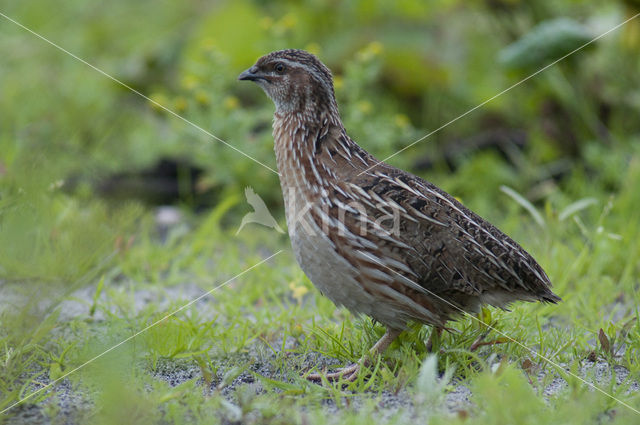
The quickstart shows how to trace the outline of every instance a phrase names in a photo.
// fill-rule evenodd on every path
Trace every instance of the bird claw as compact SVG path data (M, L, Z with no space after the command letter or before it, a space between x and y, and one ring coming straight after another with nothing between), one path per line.
M321 373L316 373L307 375L305 379L316 382L320 382L325 379L330 382L334 382L342 379L349 382L353 382L357 377L358 373L360 369L360 364L355 363L347 367L342 368L335 372L323 374Z

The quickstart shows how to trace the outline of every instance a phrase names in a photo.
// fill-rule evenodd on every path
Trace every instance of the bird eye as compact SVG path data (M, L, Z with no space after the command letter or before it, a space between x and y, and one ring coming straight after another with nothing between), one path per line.
M282 73L285 71L285 67L284 64L280 63L276 63L278 64L275 64L274 68L276 72L281 74Z

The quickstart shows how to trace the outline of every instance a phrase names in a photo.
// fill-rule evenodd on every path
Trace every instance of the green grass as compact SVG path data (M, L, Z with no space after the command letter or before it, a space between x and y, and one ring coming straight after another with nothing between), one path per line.
M464 316L437 343L435 358L425 348L431 329L413 325L355 382L312 384L301 375L356 362L385 331L382 326L338 308L318 293L296 264L286 236L252 223L235 235L243 215L250 210L243 197L244 186L253 186L285 227L277 176L162 111L7 21L0 20L0 84L0 349L0 411L69 373L67 377L0 416L0 423L23 420L25 412L36 412L55 423L71 407L72 423L265 423L269 424L472 423L484 424L637 423L636 413L577 379L576 374L636 409L640 409L640 299L638 293L640 270L640 158L637 97L633 32L608 41L553 74L540 76L482 109L485 113L463 119L391 161L407 169L426 153L441 150L447 141L483 131L496 119L527 132L530 142L512 165L492 151L457 157L455 172L441 163L421 175L448 191L521 243L545 268L563 302L557 305L517 304L508 312L487 308L478 319ZM312 10L307 2L288 14L285 6L245 2L209 9L198 3L115 3L112 7L93 10L82 1L71 1L55 10L16 4L1 10L272 167L271 107L259 91L238 85L234 77L261 53L281 46L321 47L338 75L337 93L348 130L366 148L383 158L518 80L507 72L495 72L494 53L522 29L488 6L419 6L410 1L388 11L384 6ZM136 169L167 155L188 158L206 170L199 184L213 190L213 208L195 213L188 196L178 207L183 218L165 232L158 228L154 209L136 200L108 200L98 197L92 182L112 172ZM574 133L580 136L580 153L571 159L561 180L550 179L549 168L566 157L563 144L543 129L549 117L540 112L549 99L561 100L571 116L584 117L600 106L612 109L608 137L593 133L591 124L574 121ZM610 9L548 1L536 10L513 6L520 23L568 14L610 13ZM590 359L596 359L625 380L620 383L596 375ZM444 43L422 62L413 57L422 50L417 40ZM481 335L488 341L505 337L520 341L468 349ZM471 390L469 403L452 402L461 385ZM167 316L211 289L208 296L173 315ZM61 180L79 180L74 191L63 189ZM380 40L370 40L371 29L382 24ZM568 383L555 392L546 391L560 378ZM277 252L272 259L227 282ZM457 22L443 29L441 17ZM462 38L466 49L456 49Z
M58 377L189 302L195 295L177 296L169 289L191 282L206 292L281 248L286 251L210 295L205 305L196 304L169 318L69 377L72 386L95 402L95 409L82 413L95 420L113 424L123 418L136 418L136 422L234 420L262 423L324 422L326 400L339 406L334 423L363 423L377 417L385 393L400 394L416 405L393 413L407 423L415 413L435 421L453 420L437 409L448 391L461 382L473 389L472 406L463 406L465 422L522 423L591 422L603 415L611 415L616 423L635 423L635 414L512 342L483 348L472 354L467 347L488 329L469 317L452 324L457 333L445 333L439 345L438 365L441 371L451 369L456 380L448 385L432 377L433 385L419 383L429 329L413 327L371 369L371 377L362 376L353 383L314 385L299 376L313 367L313 352L345 364L358 360L383 332L383 328L338 309L318 294L296 265L285 237L269 229L255 228L235 236L235 229L222 227L219 220L238 198L201 217L193 217L191 230L175 228L164 243L159 241L147 213L141 212L131 246L112 255L111 260L86 284L100 292L92 300L84 298L84 314L60 320L60 307L47 310L28 328L18 325L26 313L4 311L3 402L4 407L39 387L29 384L30 379ZM494 197L503 198L504 213L495 213L498 224L519 240L544 264L564 302L553 306L517 304L511 312L488 310L482 319L510 337L588 380L593 379L579 371L591 351L610 365L623 365L630 373L627 382L619 386L602 383L596 385L638 408L638 391L625 392L630 382L640 378L636 281L639 221L630 219L638 203L635 187L640 183L640 158L637 151L622 174L622 188L612 197L588 191L598 202L568 218L559 219L570 200L551 201L541 214L545 221L541 227L516 202L494 189ZM167 363L178 370L196 367L195 375L174 387L153 375ZM570 387L546 398L543 389L558 375L567 379ZM625 344L623 355L611 356L597 341L601 327L617 350ZM48 414L55 415L55 408L40 395L28 402L46 405ZM239 384L250 376L266 391L256 395L255 384ZM135 297L148 295L152 301L136 306ZM501 337L492 331L486 339ZM350 407L357 398L359 408Z

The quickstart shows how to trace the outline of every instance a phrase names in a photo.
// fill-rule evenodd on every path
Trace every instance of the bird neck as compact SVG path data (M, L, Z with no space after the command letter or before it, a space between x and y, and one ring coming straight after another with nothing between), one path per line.
M346 133L336 107L322 109L316 108L312 111L308 109L290 113L275 112L273 125L274 147L276 155L277 164L281 177L282 186L296 186L305 185L310 182L321 185L325 179L321 176L327 169L321 165L320 150L323 143L329 143L337 137Z
M281 152L290 152L308 155L313 155L318 143L318 139L322 139L331 134L341 133L345 132L340 116L334 101L323 107L318 106L298 109L290 112L283 112L276 110L274 116L273 131L276 153Z
M323 196L331 181L345 181L367 170L379 161L349 138L337 112L333 113L325 110L316 115L304 114L280 114L276 112L273 125L274 147L281 183L283 190L308 188L306 192L312 196Z

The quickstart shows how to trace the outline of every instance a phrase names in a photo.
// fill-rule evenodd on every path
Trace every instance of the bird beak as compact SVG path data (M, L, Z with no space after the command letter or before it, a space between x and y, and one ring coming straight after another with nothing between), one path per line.
M254 81L259 79L262 78L259 74L258 76L258 71L257 67L254 66L242 72L238 77L238 80L245 80Z

